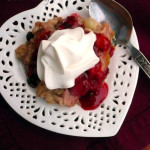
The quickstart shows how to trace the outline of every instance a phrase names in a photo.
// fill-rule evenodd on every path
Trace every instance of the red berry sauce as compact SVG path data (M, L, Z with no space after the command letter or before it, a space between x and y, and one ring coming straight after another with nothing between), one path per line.
M108 87L106 83L97 91L89 91L86 95L81 97L79 100L82 108L86 110L93 110L97 108L104 100L107 96L108 92Z
M71 94L75 95L80 97L79 100L80 103L82 108L86 110L92 110L97 108L103 101L107 96L108 92L108 87L106 83L104 83L104 79L105 79L108 73L108 68L104 73L101 69L101 66L100 61L96 66L92 68L85 73L81 74L75 81L75 85L70 90Z

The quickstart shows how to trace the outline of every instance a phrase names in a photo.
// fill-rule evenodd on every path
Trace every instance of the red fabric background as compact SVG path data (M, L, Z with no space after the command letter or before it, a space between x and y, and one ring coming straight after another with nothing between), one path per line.
M74 137L62 135L45 130L33 125L20 117L19 115L14 112L0 95L0 149L5 150L13 150L17 149L30 150L28 149L37 150L43 149L58 150L120 150L139 150L143 148L150 143L150 80L146 77L142 71L140 71L138 84L136 90L131 107L125 120L120 130L116 136L107 138L88 138ZM125 6L132 16L139 41L141 51L146 55L150 61L150 43L149 45L150 37L150 5L149 0L116 0L120 3ZM36 6L41 0L0 0L0 26L8 19L14 15L24 10L30 9Z

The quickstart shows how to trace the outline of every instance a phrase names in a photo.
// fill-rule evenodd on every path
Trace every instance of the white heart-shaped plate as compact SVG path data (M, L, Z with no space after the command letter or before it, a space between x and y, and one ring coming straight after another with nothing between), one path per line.
M116 134L120 128L124 120L129 108L132 101L138 78L139 68L136 64L132 59L130 55L129 50L126 46L122 45L118 45L114 54L111 60L110 67L110 72L107 79L107 83L109 88L109 92L107 97L100 107L92 111L87 111L83 110L80 106L76 105L73 108L61 107L58 105L52 105L48 104L43 100L35 96L35 90L29 87L26 81L26 78L23 66L15 57L15 49L21 44L25 43L26 39L26 33L32 29L36 21L46 21L51 18L55 16L60 16L65 17L73 13L79 13L84 17L88 17L88 7L90 0L46 0L48 1L43 1L35 8L21 13L11 18L5 23L3 25L0 30L0 89L1 93L7 102L17 113L28 121L38 126L58 133L76 136L93 137L105 137L112 136ZM138 48L138 43L135 31L132 36L132 43Z

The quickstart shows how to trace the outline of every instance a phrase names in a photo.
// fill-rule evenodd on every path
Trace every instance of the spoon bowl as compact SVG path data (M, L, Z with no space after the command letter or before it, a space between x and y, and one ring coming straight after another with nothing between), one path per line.
M114 1L110 0L92 0L90 4L89 9L90 16L99 22L106 22L110 24L112 29L115 31L115 37L117 41L117 43L122 44L126 44L130 39L133 27L132 19L130 15L126 9L118 3Z
M113 0L91 0L89 7L89 12L90 16L98 22L105 22L109 23L111 27L115 32L115 40L116 38L115 44L121 44L126 45L129 49L133 58L134 58L137 63L150 79L150 63L142 53L142 52L138 50L131 44L130 40L133 28L133 22L131 17L127 10L121 5L115 1Z

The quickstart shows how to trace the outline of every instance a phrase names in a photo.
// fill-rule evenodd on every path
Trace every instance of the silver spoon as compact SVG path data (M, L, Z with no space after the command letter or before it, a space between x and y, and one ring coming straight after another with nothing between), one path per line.
M92 18L99 22L106 22L110 24L112 28L115 32L116 44L122 44L127 46L130 50L132 56L135 60L137 63L150 79L150 63L143 54L132 45L130 41L131 36L133 27L133 24L131 16L125 8L115 1L111 0L91 0L89 7L89 13Z

